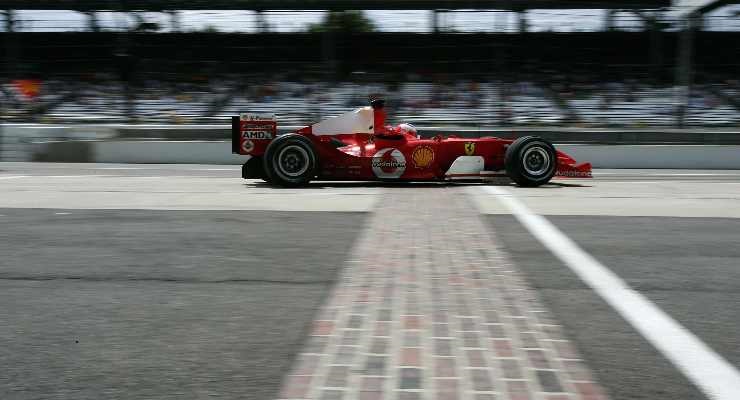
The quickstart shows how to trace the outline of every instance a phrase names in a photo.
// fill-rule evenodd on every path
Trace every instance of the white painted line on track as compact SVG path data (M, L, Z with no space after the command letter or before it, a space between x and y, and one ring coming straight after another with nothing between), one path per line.
M29 177L26 175L15 175L11 176L0 176L0 180L6 180L11 179L22 178Z
M740 396L740 372L697 337L644 296L631 288L618 276L581 248L544 217L534 213L506 189L492 186L487 186L482 189L495 196L529 231L537 239L574 272L667 358L692 382L712 400L737 400Z

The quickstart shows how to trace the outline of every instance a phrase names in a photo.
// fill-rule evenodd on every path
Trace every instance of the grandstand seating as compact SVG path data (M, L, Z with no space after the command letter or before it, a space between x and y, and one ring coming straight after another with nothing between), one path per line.
M238 81L225 80L214 84L168 86L161 82L149 82L134 91L133 116L137 123L221 123L239 112L276 113L282 125L296 126L308 124L365 104L371 94L384 94L388 101L391 120L408 122L421 126L485 127L490 126L554 126L568 124L629 127L668 126L675 124L676 97L674 87L653 87L648 85L613 83L593 85L587 90L572 93L559 103L551 90L529 82L508 83L503 81L477 82L462 80L452 84L414 82L391 86L379 84L311 82L281 82L252 86L237 85ZM6 98L6 118L13 121L29 121L83 123L128 122L126 97L121 83L90 83L73 85L62 81L49 81L44 84L54 90L30 103L14 97L12 88L4 87L2 92ZM719 90L730 97L739 95L737 88L719 85L697 85L694 89L685 121L693 126L740 126L740 111L711 92ZM48 103L40 115L38 103Z

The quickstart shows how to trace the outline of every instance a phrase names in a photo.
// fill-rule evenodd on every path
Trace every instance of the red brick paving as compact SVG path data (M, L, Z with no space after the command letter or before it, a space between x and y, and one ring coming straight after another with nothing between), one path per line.
M311 336L293 369L284 381L280 399L309 399L332 398L373 400L394 399L608 400L602 388L591 380L591 374L565 335L497 241L495 233L482 223L460 187L386 189L366 229L313 327Z

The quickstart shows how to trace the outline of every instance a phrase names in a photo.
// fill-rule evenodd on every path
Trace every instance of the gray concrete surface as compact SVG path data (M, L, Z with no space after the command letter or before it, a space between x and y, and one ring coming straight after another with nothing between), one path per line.
M597 171L594 182L583 186L555 185L539 190L513 188L509 191L534 211L543 214L584 249L693 333L736 367L740 366L740 274L740 252L736 244L740 231L740 223L736 210L740 209L740 176L730 171L704 171L695 173L678 171ZM573 339L595 373L614 399L688 399L705 398L686 378L564 265L547 250L512 216L504 212L494 199L476 194L472 200L490 214L489 222L509 252ZM705 218L701 215L714 208L713 215L728 218ZM629 216L637 211L639 216Z
M361 212L369 210L375 202L378 189L372 185L356 186L341 185L325 186L318 183L306 189L278 189L270 187L260 180L243 181L239 167L199 166L175 166L145 165L141 166L108 164L54 164L0 163L0 207L17 208L117 209L184 210L251 210Z
M313 318L362 227L365 215L360 213L179 211L54 209L0 209L0 399L90 399L113 398L142 399L188 398L267 399L276 396L279 385Z
M567 336L572 339L592 370L613 400L671 400L706 399L703 395L667 360L639 334L630 327L617 313L590 289L573 273L526 231L512 215L495 215L488 218L514 262L525 272L527 279L536 289L555 317L564 326ZM593 230L587 217L580 217L583 231ZM609 241L617 252L621 238L610 236ZM618 272L621 266L605 264Z
M511 192L532 210L537 213L545 215L600 215L623 216L703 217L740 218L740 171L678 170L653 171L641 170L596 170L592 180L561 179L540 188L526 188L512 187ZM509 214L508 209L481 191L473 191L472 195L481 211L487 214Z
M302 190L275 189L258 182L240 180L238 167L211 165L156 165L0 163L0 366L0 399L199 398L207 397L265 399L273 396L304 335L305 329L360 232L368 212L388 184L318 183ZM739 171L597 170L593 180L562 179L540 189L509 188L525 205L546 216L583 247L735 365L740 365L739 254L735 244L740 234L740 175ZM700 399L704 398L679 372L536 241L517 221L473 184L471 202L491 216L484 217L567 331L614 399Z

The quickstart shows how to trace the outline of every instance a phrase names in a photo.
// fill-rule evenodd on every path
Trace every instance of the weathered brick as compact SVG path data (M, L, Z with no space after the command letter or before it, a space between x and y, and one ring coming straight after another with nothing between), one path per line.
M391 323L389 322L382 322L378 321L380 322L376 322L375 327L373 334L375 336L390 336Z
M434 357L435 371L435 377L453 377L457 376L455 368L455 358L450 358Z
M513 352L510 339L493 339L492 341L493 347L498 357L513 357Z
M522 379L522 372L519 364L516 359L501 359L500 362L504 378L509 379Z
M527 356L531 366L537 369L550 369L550 363L547 357L546 358L546 353L542 350L526 350Z
M402 325L403 329L420 329L421 327L421 321L419 316L411 315L406 315L401 317L402 319Z
M485 360L482 350L466 350L465 353L467 357L469 367L487 367Z
M323 400L340 400L344 399L345 391L340 390L326 389L321 392L320 399Z
M417 368L402 368L398 371L400 372L399 381L399 389L421 389L421 370Z
M441 356L452 356L452 339L434 339L434 354Z
M433 333L435 337L449 337L450 335L448 327L448 324L443 324L435 323L433 326Z
M416 348L401 348L400 366L421 366L421 356L420 349Z
M347 378L349 373L349 366L331 366L326 380L325 386L332 387L345 387L347 382Z
M334 325L335 324L331 321L316 320L313 324L313 330L312 335L330 335L333 331Z
M487 369L474 369L469 371L471 375L473 389L477 391L493 391L493 386L492 381L490 377L490 371Z
M429 212L411 214L407 212L407 192L388 189L388 196L378 203L378 211L370 221L371 227L361 238L330 298L314 323L310 337L291 371L306 374L285 381L281 394L297 399L312 395L317 399L341 399L356 395L363 400L397 399L454 400L463 399L492 400L497 398L508 400L605 400L606 396L598 385L592 382L588 368L578 361L575 349L564 338L561 327L557 325L496 240L495 234L483 226L474 212L455 199L460 190L434 190L434 197L413 196L413 202ZM445 220L447 229L429 229L430 223ZM347 388L351 384L357 385L356 392ZM567 389L576 389L576 393L562 393ZM320 370L326 375L312 377ZM358 374L357 381L349 377ZM551 370L562 366L563 371ZM568 379L567 385L559 379Z
M380 377L363 377L361 383L360 391L383 391L384 387L385 379Z
M387 367L387 363L388 357L380 356L368 355L365 363L364 374L369 375L384 375L385 371Z
M389 340L385 338L380 337L373 338L369 352L376 354L385 354L388 352L388 348Z
M537 370L536 372L537 378L544 392L562 392L563 389L556 374L552 371L546 370Z

